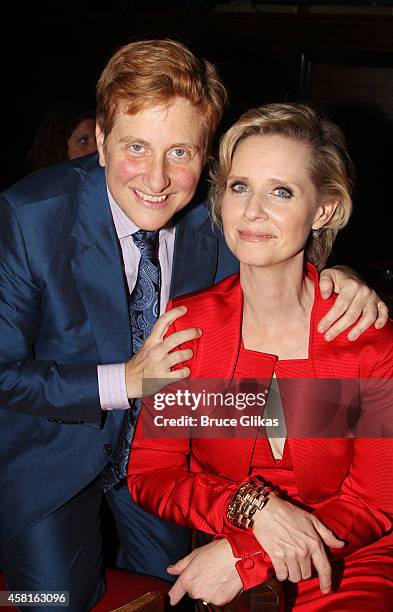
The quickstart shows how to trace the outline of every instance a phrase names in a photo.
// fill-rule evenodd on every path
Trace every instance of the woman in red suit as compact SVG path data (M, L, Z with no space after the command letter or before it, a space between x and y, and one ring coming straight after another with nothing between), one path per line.
M393 443L380 432L389 430L390 397L387 387L393 372L393 329L390 323L382 330L368 329L355 344L342 335L329 344L317 331L317 325L335 299L322 300L318 285L318 268L324 266L337 232L347 224L351 211L350 163L341 129L305 105L273 104L246 112L223 138L212 184L213 217L222 223L227 244L240 262L240 276L231 276L210 289L175 300L168 307L184 305L187 310L170 328L170 333L196 326L203 330L201 337L182 348L189 351L191 379L277 379L279 420L287 425L279 438L261 434L261 427L250 428L248 437L194 438L188 437L144 438L140 419L132 449L129 470L129 488L134 499L147 510L166 519L216 536L213 542L199 548L167 570L178 578L170 593L174 604L186 593L217 605L230 601L241 588L248 589L274 573L285 585L287 607L296 610L353 610L358 604L362 610L391 610L393 598ZM351 421L354 382L362 399L358 436L348 436L341 427ZM330 406L326 392L342 407L348 401L347 411L336 412L335 428L326 429L333 422L326 411ZM319 387L315 382L337 381L337 385Z

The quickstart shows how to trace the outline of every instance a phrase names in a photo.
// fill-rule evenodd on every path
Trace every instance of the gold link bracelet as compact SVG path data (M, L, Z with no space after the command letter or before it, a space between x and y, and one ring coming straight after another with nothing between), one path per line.
M233 525L245 529L251 529L254 525L254 516L257 510L261 510L267 503L269 499L269 495L272 490L261 481L254 477L239 487L231 501L229 503L227 511L227 520Z

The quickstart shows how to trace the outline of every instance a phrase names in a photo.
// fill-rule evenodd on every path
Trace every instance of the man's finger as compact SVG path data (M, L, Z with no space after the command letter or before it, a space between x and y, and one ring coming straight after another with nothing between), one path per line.
M166 338L162 343L162 347L166 353L168 353L184 343L195 339L200 337L202 332L199 328L190 328L175 332Z
M187 308L184 306L179 306L166 312L158 318L149 337L153 337L155 339L160 340L164 337L170 326L175 320L182 316L187 312Z
M378 316L375 322L375 326L377 329L381 329L388 321L389 317L389 313L388 306L381 300L380 300L377 305L378 312Z
M183 350L178 350L171 353L167 356L169 366L170 368L187 360L189 360L193 357L193 353L192 349L185 349Z
M167 373L165 376L166 379L170 380L170 383L173 383L178 382L184 379L189 377L191 372L190 368L186 367L183 367L185 368L175 370Z
M332 340L345 330L354 325L361 315L364 307L364 302L360 297L350 301L343 293L338 296L334 305L331 309L320 322L318 326L318 331L322 333L326 332L324 338L328 341Z
M352 301L351 299L346 299L341 293L337 298L333 306L328 312L321 320L318 325L318 330L320 333L324 333L328 330L331 331L330 329L337 320L340 319L347 310Z
M325 299L329 298L332 294L334 289L334 285L333 281L330 276L329 276L323 271L322 271L320 276L319 285L320 291L323 299Z
M176 605L183 597L186 593L186 590L182 587L181 582L179 577L169 591L168 594L170 598L170 604L172 605Z
M351 329L347 336L350 341L354 341L365 331L373 324L377 321L378 311L376 305L368 309L364 309L362 315L359 320L357 324Z

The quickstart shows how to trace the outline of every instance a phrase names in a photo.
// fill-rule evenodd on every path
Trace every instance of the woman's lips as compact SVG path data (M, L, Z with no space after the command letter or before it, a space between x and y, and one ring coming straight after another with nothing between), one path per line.
M252 242L263 242L275 238L275 236L273 235L261 232L249 231L239 230L238 232L241 239L245 241Z

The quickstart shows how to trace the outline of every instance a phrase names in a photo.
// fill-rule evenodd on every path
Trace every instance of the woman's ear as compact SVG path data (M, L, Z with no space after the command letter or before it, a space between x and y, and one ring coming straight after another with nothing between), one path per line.
M321 229L330 221L334 214L339 204L339 199L335 198L326 198L322 204L318 206L313 222L312 229Z

